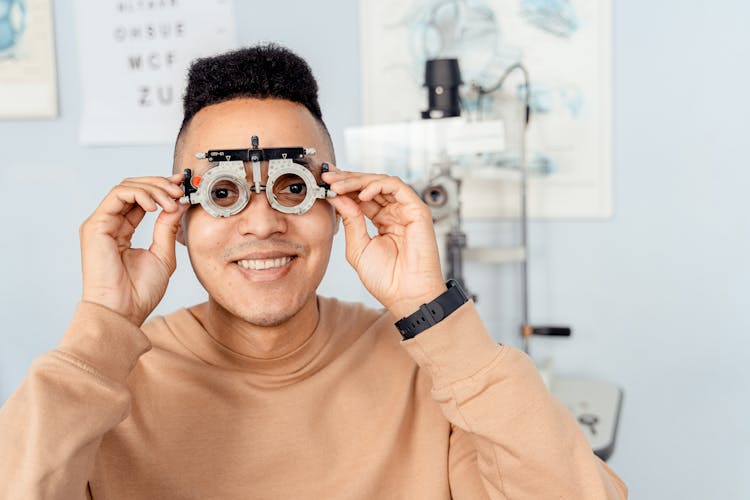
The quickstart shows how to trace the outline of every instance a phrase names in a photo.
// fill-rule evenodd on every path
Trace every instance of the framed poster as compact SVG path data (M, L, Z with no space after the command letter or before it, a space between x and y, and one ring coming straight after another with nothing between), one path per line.
M52 118L57 116L57 87L56 82L53 22L50 0L0 0L0 118Z
M480 101L471 84L489 88L496 83L507 69L521 63L529 72L532 115L527 134L527 165L529 173L529 216L540 218L604 218L612 215L611 184L611 0L360 0L362 44L363 117L366 125L417 120L427 104L427 94L423 86L425 60L440 58L458 58L461 70L464 111L471 119L504 119L507 149L504 167L517 168L521 132L520 104L527 90L521 72L511 73L502 88ZM506 175L496 175L484 169L478 176L468 175L463 182L462 205L464 216L471 218L514 217L518 212L507 207L520 205L518 190Z

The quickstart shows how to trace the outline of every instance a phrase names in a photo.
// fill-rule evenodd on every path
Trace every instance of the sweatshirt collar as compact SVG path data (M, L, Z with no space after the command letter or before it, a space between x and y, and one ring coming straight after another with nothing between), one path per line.
M276 358L257 358L234 351L210 335L203 326L188 309L182 309L166 318L167 324L175 337L196 356L208 364L223 368L281 377L285 379L302 377L316 367L316 360L327 343L333 330L331 308L331 299L318 297L319 318L318 325L306 341L292 351Z

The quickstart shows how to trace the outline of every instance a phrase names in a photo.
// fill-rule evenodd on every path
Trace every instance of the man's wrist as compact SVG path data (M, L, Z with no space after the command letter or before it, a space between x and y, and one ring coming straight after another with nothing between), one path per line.
M446 284L442 282L439 282L424 291L418 295L398 300L388 307L389 312L395 317L399 319L407 316L418 310L420 306L433 300L447 290Z
M451 279L445 285L446 290L440 294L433 300L422 303L417 310L407 316L402 317L395 325L405 341L410 339L440 322L468 301L468 297L460 286L456 281Z

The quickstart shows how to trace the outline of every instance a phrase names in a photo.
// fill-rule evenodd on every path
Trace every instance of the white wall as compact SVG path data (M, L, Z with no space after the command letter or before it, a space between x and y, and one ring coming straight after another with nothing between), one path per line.
M553 355L559 372L583 374L621 383L626 393L618 443L610 463L629 484L634 499L749 499L750 485L739 480L750 467L749 398L750 319L742 306L750 303L750 206L750 174L745 147L748 131L750 72L747 67L749 6L739 0L660 2L614 0L614 217L606 222L534 222L532 229L532 318L539 323L558 322L574 326L573 339L534 339L533 352L539 357ZM0 121L0 177L3 187L4 225L0 240L0 321L0 402L6 399L21 380L34 356L54 347L65 328L81 291L77 228L107 191L123 177L168 172L171 147L81 148L76 141L80 106L74 24L68 1L54 4L61 117L52 121ZM238 20L262 19L264 25L240 29L241 43L280 40L308 59L320 81L323 112L343 158L343 127L359 124L359 66L356 1L310 2L279 0L270 3L237 1ZM496 269L470 263L467 276L481 300L480 309L499 340L517 345L517 339L507 331L517 321L516 268ZM371 302L343 259L340 239L321 293ZM158 312L197 302L204 298L181 251L180 267ZM502 225L476 221L467 225L472 244L491 243ZM162 161L142 159L145 153Z

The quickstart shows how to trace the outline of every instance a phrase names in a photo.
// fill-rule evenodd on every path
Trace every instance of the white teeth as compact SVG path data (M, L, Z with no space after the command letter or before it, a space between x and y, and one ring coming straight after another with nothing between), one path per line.
M282 267L292 261L292 257L281 257L283 258L269 259L259 259L241 260L237 261L238 265L246 269L257 270L262 270Z

